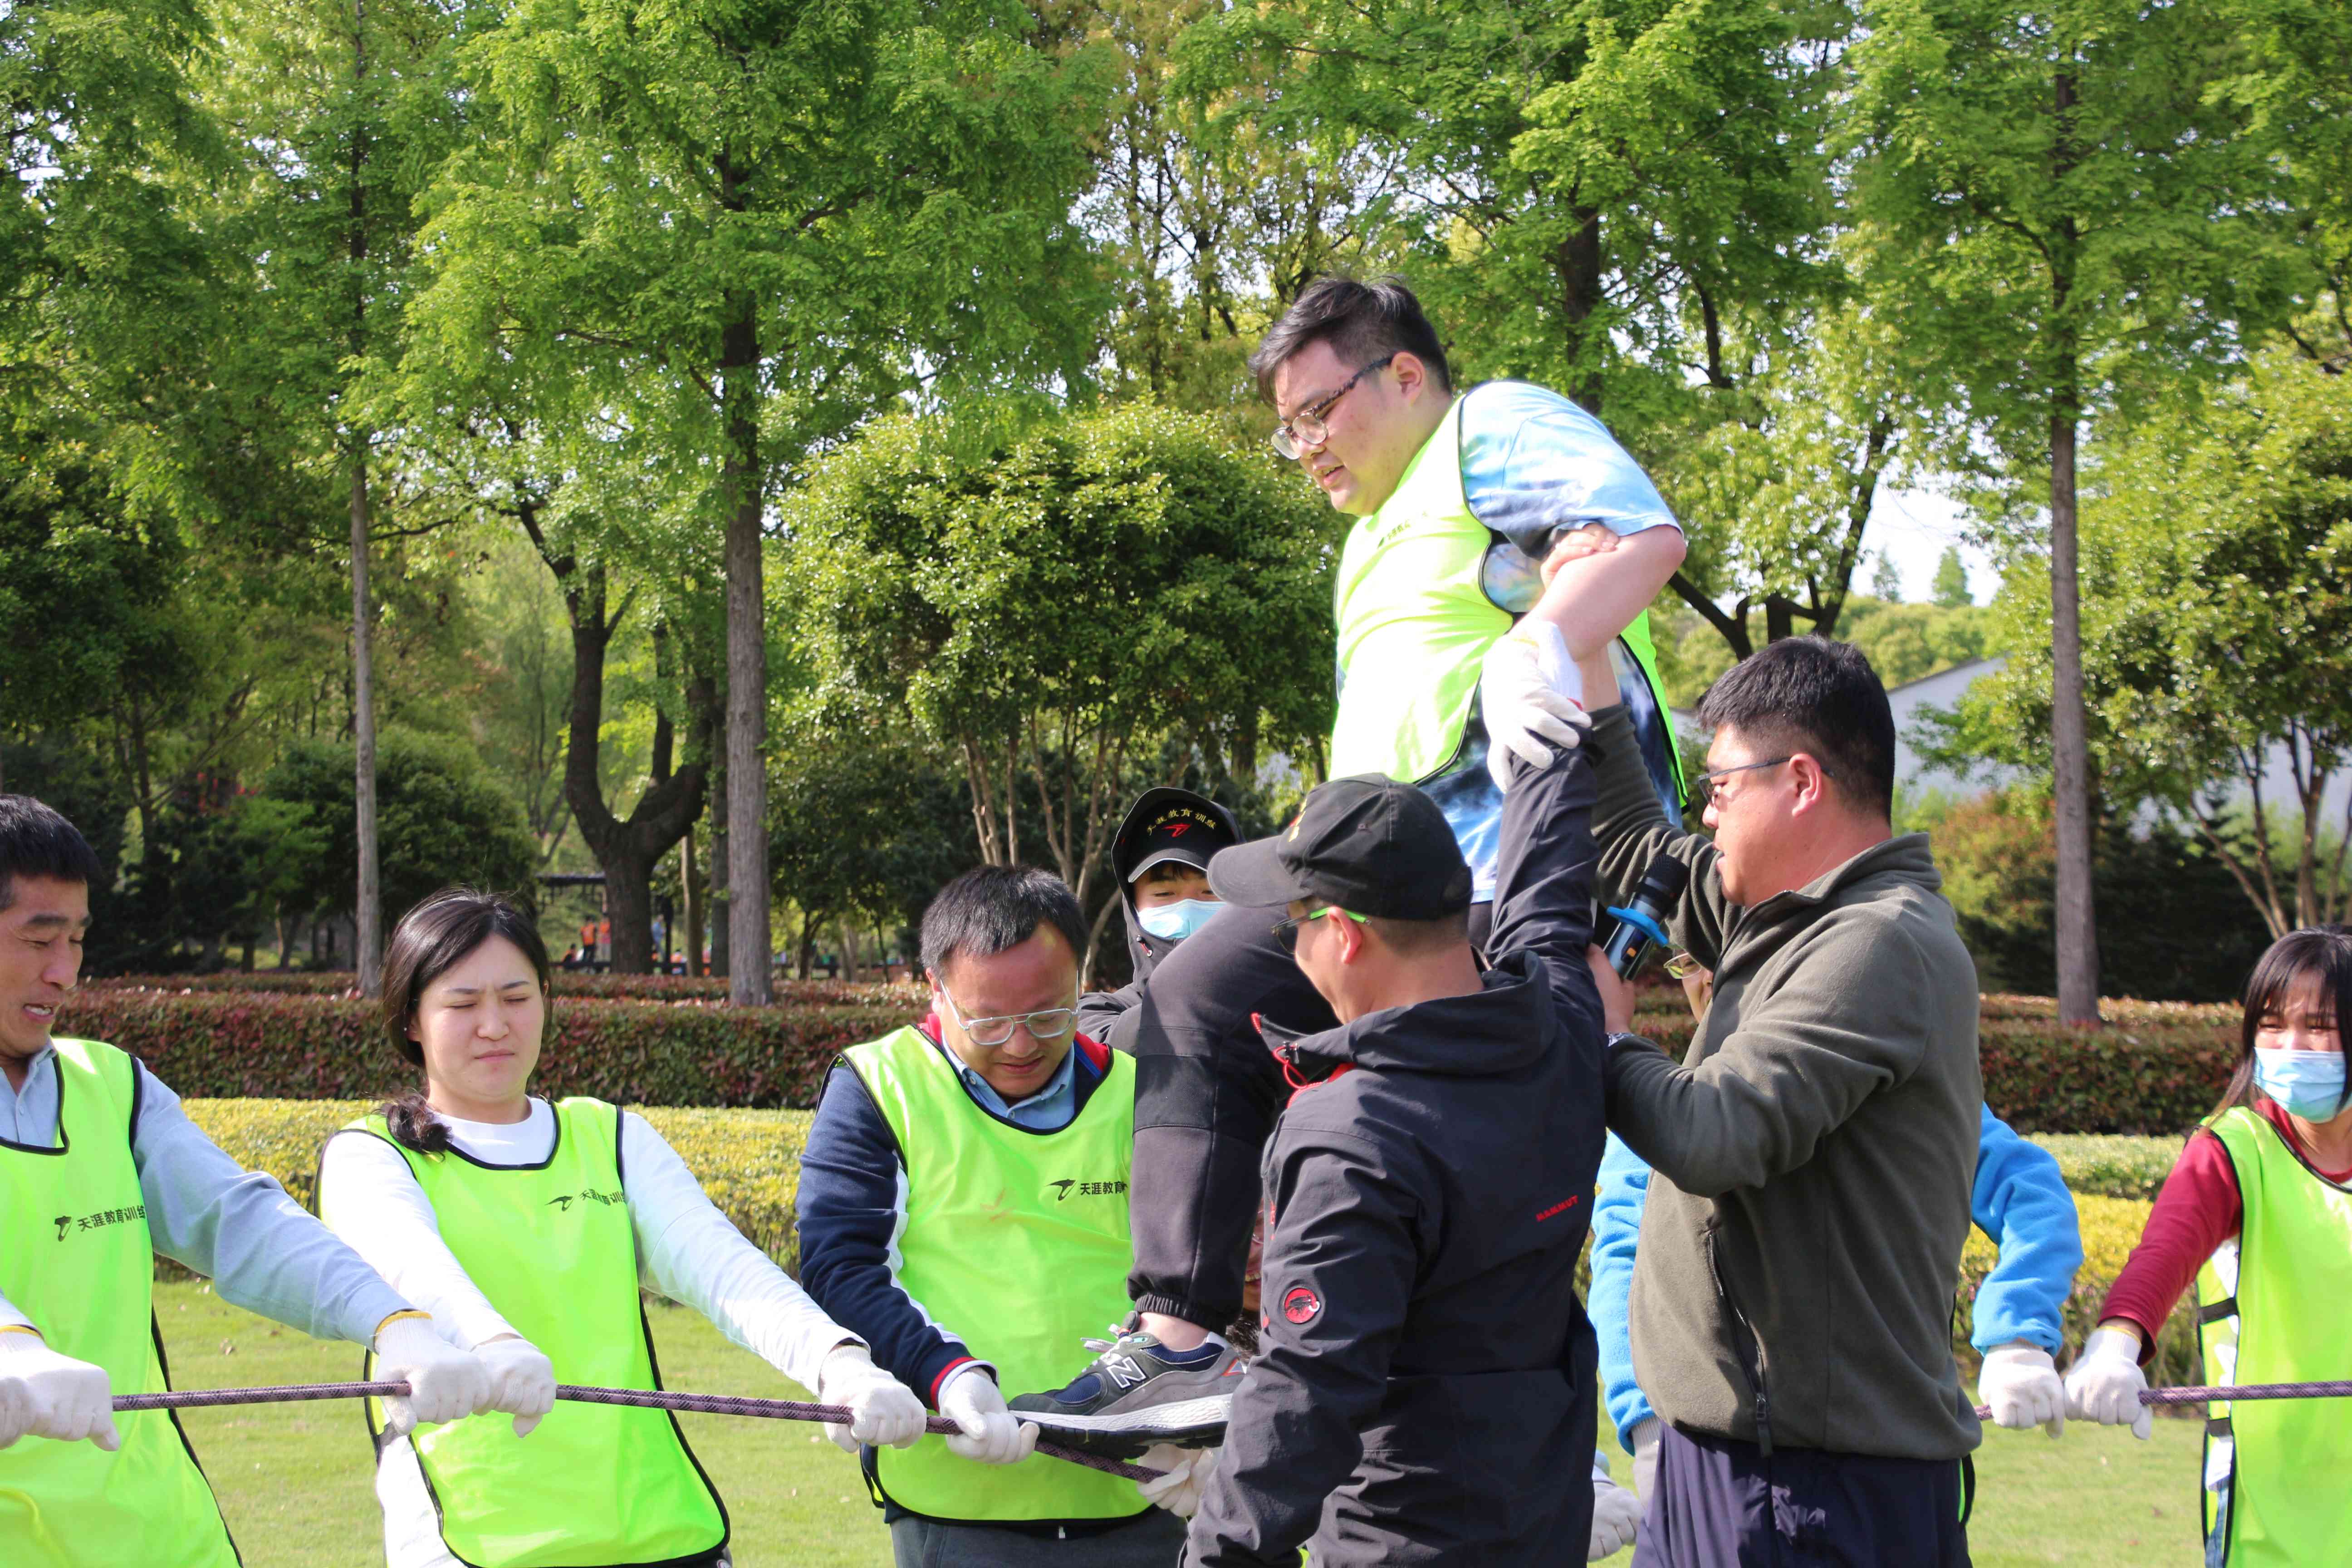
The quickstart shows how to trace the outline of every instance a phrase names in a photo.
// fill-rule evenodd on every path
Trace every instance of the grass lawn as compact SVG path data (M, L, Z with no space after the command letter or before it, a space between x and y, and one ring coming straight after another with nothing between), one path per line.
M1992 1430L1978 1458L1979 1498L1969 1535L1979 1568L2066 1563L2084 1568L2189 1568L2200 1561L2195 1483L2201 1422L2158 1418L2153 1443L2140 1444L2123 1432L2071 1427L2063 1440ZM366 1436L356 1404L341 1403L186 1412L182 1419L215 1488L249 1568L370 1568L383 1560ZM688 1415L681 1418L690 1442L728 1502L742 1568L882 1568L889 1560L887 1533L866 1499L853 1462L802 1424ZM157 1286L158 1312L176 1387L194 1388L341 1380L357 1376L358 1352L276 1327L220 1301L198 1283ZM650 1313L666 1383L678 1389L806 1397L688 1310L661 1308ZM1630 1484L1630 1463L1611 1436L1606 1437L1620 1481Z

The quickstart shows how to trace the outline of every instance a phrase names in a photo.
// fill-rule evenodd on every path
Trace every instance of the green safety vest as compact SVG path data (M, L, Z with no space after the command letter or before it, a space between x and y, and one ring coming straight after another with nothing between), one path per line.
M1462 755L1475 706L1485 652L1518 618L1491 594L1489 553L1498 537L1472 512L1463 489L1459 430L1465 397L1456 397L1439 426L1414 457L1388 501L1353 525L1342 548L1335 599L1340 692L1331 743L1330 773L1334 777L1371 772L1423 784L1482 759ZM1649 683L1662 715L1668 711L1645 612L1620 637L1620 652ZM1678 795L1684 788L1680 758L1669 739L1667 756Z
M1076 1370L1082 1341L1129 1315L1127 1276L1131 1261L1127 1188L1133 1141L1134 1068L1126 1053L1110 1052L1107 1073L1071 1123L1055 1131L1033 1131L1000 1119L973 1101L940 1047L910 1026L844 1054L890 1128L906 1164L905 1217L897 1243L896 1282L937 1322L997 1367L1000 1386L1014 1390L1060 1386ZM1013 1467L982 1466L927 1440L908 1450L876 1449L868 1474L877 1499L931 1518L971 1521L1118 1519L1149 1508L1131 1482L1066 1463L1034 1458Z
M108 1044L64 1038L54 1040L58 1082L58 1142L51 1149L0 1140L0 1292L31 1320L57 1352L101 1367L117 1394L164 1392L169 1387L152 1300L154 1257L131 1142L137 1072L131 1057ZM240 1562L219 1510L173 1412L141 1412L116 1416L122 1447L110 1454L88 1441L62 1442L28 1436L0 1453L0 1564L18 1568L233 1568Z
M662 1387L640 1300L635 1232L622 1187L617 1108L583 1096L555 1105L556 1145L541 1165L488 1166L457 1151L425 1155L393 1140L381 1114L360 1119L337 1135L375 1135L399 1151L433 1208L441 1237L474 1283L513 1330L549 1356L559 1383L655 1391ZM458 1561L484 1568L581 1568L710 1561L730 1538L727 1512L669 1412L560 1401L530 1436L516 1438L509 1417L490 1414L415 1429L409 1436L437 1508L442 1539ZM383 1443L382 1405L368 1402L369 1429ZM321 1214L333 1224L333 1192L321 1188Z
M2352 1299L2352 1192L2313 1171L2259 1111L2242 1106L2226 1110L2208 1124L2231 1157L2242 1200L2242 1231L2201 1267L2198 1279L2200 1335L2209 1384L2223 1384L2335 1380L2352 1376L2352 1331L2343 1320L2342 1305ZM2352 1505L2340 1482L2352 1469L2352 1426L2340 1401L2281 1400L2212 1405L2207 1428L2203 1497L2208 1563L2234 1568L2341 1563L2352 1560Z

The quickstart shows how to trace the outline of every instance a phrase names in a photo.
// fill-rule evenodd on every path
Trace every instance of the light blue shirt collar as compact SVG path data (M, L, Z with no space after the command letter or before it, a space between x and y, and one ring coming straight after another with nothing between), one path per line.
M977 1103L996 1116L1032 1131L1053 1131L1067 1125L1076 1115L1075 1073L1078 1047L1075 1040L1054 1075L1040 1090L1010 1106L982 1075L961 1061L942 1042L940 1047L952 1062L968 1091Z

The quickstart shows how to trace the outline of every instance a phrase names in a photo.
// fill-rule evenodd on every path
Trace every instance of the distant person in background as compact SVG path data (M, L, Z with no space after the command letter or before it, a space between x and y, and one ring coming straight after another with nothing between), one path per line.
M557 1382L648 1390L661 1386L638 1292L647 1288L703 1313L731 1341L854 1416L850 1426L826 1428L837 1444L917 1442L926 1419L919 1400L875 1366L859 1337L839 1327L712 1205L681 1159L640 1116L584 1096L553 1102L529 1092L549 1018L549 970L535 924L502 897L452 888L404 915L387 943L382 995L386 1041L423 1073L425 1087L345 1127L321 1151L317 1195L327 1223L488 1363L514 1420L387 1431L371 1404L387 1568L513 1568L553 1563L704 1567L730 1562L728 1514L669 1412L553 1401Z
M2096 1327L2066 1377L2071 1415L2151 1436L2151 1411L2138 1401L2158 1332L2193 1279L2207 1383L2223 1385L2333 1380L2352 1376L2352 1342L2344 1310L2352 1300L2352 1089L2347 1089L2344 1026L2352 1015L2352 932L2335 927L2295 931L2273 942L2255 966L2244 992L2240 1062L2217 1111L2191 1136L2158 1196L2139 1241L2108 1292ZM2206 1562L2217 1568L2342 1563L2352 1548L2352 1506L2338 1479L2352 1469L2352 1426L2340 1401L2299 1399L2210 1405L2203 1470Z
M372 1345L383 1376L412 1384L394 1419L448 1422L502 1405L485 1364L436 1335L436 1325L264 1174L242 1170L188 1120L176 1095L142 1065L111 1045L53 1035L77 985L99 862L76 827L34 798L0 794L0 1563L10 1568L236 1568L238 1553L175 1415L163 1411L113 1415L110 1395L167 1389L151 1293L158 1255L209 1277L222 1300L320 1338Z
M1129 984L1115 991L1087 994L1079 1001L1079 1027L1090 1037L1117 1048L1129 1049L1144 986L1159 962L1213 919L1223 906L1208 883L1207 866L1214 853L1239 841L1239 828L1231 812L1207 797L1184 789L1166 785L1146 791L1130 807L1113 842L1111 858L1119 887L1133 973Z

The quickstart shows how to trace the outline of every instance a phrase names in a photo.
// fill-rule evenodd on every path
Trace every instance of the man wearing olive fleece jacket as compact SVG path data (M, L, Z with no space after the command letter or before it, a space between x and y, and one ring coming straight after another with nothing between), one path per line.
M1637 1568L1785 1560L1957 1567L1969 1563L1965 1527L1979 1427L1949 1352L1949 1326L1977 1158L1979 1108L1976 978L1923 836L1894 837L1889 821L1895 732L1884 689L1860 652L1811 637L1775 643L1718 679L1699 710L1714 738L1695 795L1715 840L1684 835L1667 825L1621 708L1593 714L1601 886L1622 898L1661 854L1690 868L1689 888L1667 921L1673 938L1715 973L1714 1002L1682 1064L1631 1033L1631 989L1594 963L1612 1034L1605 1072L1608 1125L1654 1169L1630 1300L1632 1342L1638 1378L1664 1423L1656 1481L1636 1552Z

